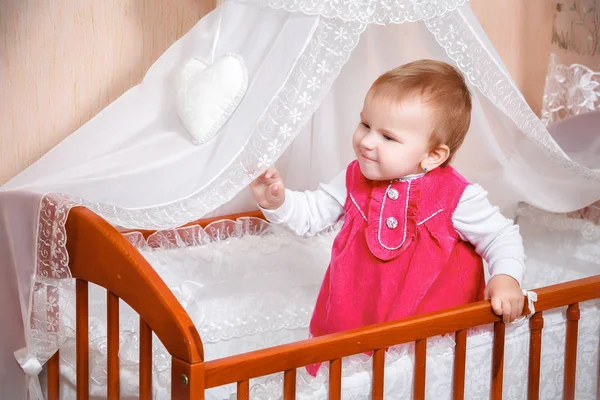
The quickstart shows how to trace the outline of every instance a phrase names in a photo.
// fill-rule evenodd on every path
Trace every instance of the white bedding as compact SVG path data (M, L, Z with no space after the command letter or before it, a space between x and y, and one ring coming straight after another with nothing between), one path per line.
M128 235L181 301L198 328L204 344L206 359L212 359L303 339L307 337L307 327L319 286L327 264L335 229L316 238L300 239L258 220L216 223L204 231L194 228L159 233L147 241L161 246L152 250L138 233ZM560 222L562 217L544 214L543 218L531 209L524 209L520 222L529 258L523 287L529 289L600 273L600 227L580 221ZM600 346L600 301L582 303L578 347L576 399L596 399L598 374L598 350ZM545 323L543 332L540 399L562 398L565 322L564 308L544 313ZM504 399L526 399L529 337L528 324L525 320L507 327L504 372ZM485 399L489 397L492 338L491 325L470 330L467 344L466 399ZM90 290L90 366L92 395L102 398L106 393L106 336L105 291L93 286ZM426 398L451 399L453 352L454 341L448 336L428 340L426 390ZM121 391L123 398L136 398L138 377L137 316L121 302ZM385 399L404 399L412 397L413 344L396 346L386 356ZM344 360L343 399L366 399L370 392L370 359L361 354ZM75 367L74 308L70 303L62 315L70 334L68 342L61 349L62 398L74 398ZM154 338L154 398L169 398L170 358L161 343ZM322 367L317 378L310 378L303 369L298 369L297 394L298 399L327 399L327 371ZM280 399L282 384L282 374L251 380L251 399ZM235 385L208 390L207 399L235 399Z

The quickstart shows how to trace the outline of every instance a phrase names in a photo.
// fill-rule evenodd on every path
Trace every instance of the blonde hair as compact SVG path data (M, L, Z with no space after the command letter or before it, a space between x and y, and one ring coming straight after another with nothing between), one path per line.
M447 145L450 150L449 158L441 165L446 165L450 163L455 153L459 149L463 142L470 125L472 104L470 92L463 76L456 68L444 62L432 60L418 60L398 67L382 75L374 82L369 91L369 96L377 95L390 96L397 102L410 95L420 95L426 103L433 108L436 121L430 139L431 150L439 145Z

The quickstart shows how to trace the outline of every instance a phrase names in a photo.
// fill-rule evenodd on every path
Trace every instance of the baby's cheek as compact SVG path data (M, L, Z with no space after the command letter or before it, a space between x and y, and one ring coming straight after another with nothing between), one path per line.
M355 131L352 137L352 141L353 145L355 148L358 147L359 144L362 137L362 136L358 130L356 131Z

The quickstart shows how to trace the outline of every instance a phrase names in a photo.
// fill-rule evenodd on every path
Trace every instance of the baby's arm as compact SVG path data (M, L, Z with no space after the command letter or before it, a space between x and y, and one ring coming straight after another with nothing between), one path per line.
M311 236L336 223L343 213L346 196L345 177L347 171L343 171L328 184L321 184L316 191L292 191L284 188L283 182L276 170L270 169L252 183L251 190L258 204L266 218L272 223L285 226L297 234L304 236Z
M501 214L498 209L490 204L487 197L487 192L477 185L469 185L465 191L453 216L454 225L461 238L473 244L478 254L487 261L490 273L490 278L485 290L485 298L490 298L495 313L503 316L504 322L511 322L522 313L524 302L523 295L520 285L523 277L525 265L525 257L522 239L518 226Z

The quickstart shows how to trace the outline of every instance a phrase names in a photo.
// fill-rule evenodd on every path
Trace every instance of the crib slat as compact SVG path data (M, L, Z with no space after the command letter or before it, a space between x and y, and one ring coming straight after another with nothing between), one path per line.
M108 290L107 293L107 380L108 378L107 394L109 400L118 400L120 395L119 366L119 358L118 354L119 350L119 298Z
M542 329L544 324L542 312L537 312L529 319L530 331L529 362L528 379L528 400L535 400L539 399L540 370L541 350Z
M426 354L427 338L423 339L420 339L415 342L415 356L414 379L414 389L413 398L416 400L424 400L425 396L426 365Z
M284 372L284 397L283 395L284 400L295 400L296 394L296 369L292 369Z
M563 397L566 400L574 399L575 386L576 370L577 347L578 335L578 322L580 318L580 313L579 304L575 303L568 306L566 315L567 319L565 350L564 386Z
M249 383L248 379L243 381L237 383L237 400L249 400Z
M492 364L492 371L491 390L490 399L495 400L502 400L503 371L504 357L505 331L505 325L502 321L494 322L494 342Z
M335 359L330 361L329 382L329 400L341 400L341 381L342 363L341 359Z
M454 364L453 381L453 400L460 400L464 399L465 374L466 362L466 349L467 329L456 331L455 336L456 345L455 350Z
M59 368L59 361L60 357L59 354L59 350L48 360L47 364L48 396L48 400L59 400L59 385L60 381Z
M88 345L89 341L88 326L88 282L80 279L76 279L76 382L77 400L89 399L89 350Z
M152 331L148 324L140 317L140 338L139 371L140 399L152 399Z
M373 352L373 371L372 394L372 400L382 400L384 395L384 373L385 351L384 349L378 349Z

